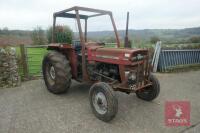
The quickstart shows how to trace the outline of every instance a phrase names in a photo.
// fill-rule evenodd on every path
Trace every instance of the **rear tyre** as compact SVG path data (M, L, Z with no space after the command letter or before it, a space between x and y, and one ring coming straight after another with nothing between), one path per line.
M42 67L44 80L48 90L51 92L55 94L59 94L64 93L68 90L71 84L71 69L68 61L64 55L60 53L55 51L52 51L45 55L45 56L43 60Z
M111 86L103 82L101 82L94 84L90 89L89 94L89 98L91 107L94 114L97 118L105 122L109 122L110 121L114 118L118 111L118 101Z
M136 91L136 96L141 99L147 101L151 101L153 100L159 95L160 91L160 85L158 80L154 75L150 75L150 78L149 76L151 83L152 81L152 85L143 89L144 90L140 90Z

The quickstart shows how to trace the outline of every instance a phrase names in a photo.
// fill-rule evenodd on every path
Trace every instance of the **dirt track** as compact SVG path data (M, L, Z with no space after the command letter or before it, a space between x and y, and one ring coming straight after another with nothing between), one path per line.
M66 132L73 133L71 132L92 133L97 132L101 133L108 132L118 133L135 132L157 133L172 132L200 132L200 110L200 71L192 71L190 72L171 74L157 74L161 84L161 92L159 97L152 102L146 102L139 99L133 94L129 95L118 92L115 94L118 96L119 104L119 108L118 113L115 119L109 123L105 123L97 119L93 114L90 108L88 97L89 86L74 82L68 93L63 95L53 95L46 90L43 80L36 80L23 83L22 87L12 88L0 89L0 133L42 133L59 133ZM195 126L187 130L185 127L166 127L164 123L164 105L166 100L189 100L191 103L191 124Z

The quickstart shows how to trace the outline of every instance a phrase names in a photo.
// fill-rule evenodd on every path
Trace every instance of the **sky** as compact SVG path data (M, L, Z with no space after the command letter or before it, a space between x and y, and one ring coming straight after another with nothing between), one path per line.
M100 9L109 10L113 12L114 18L118 29L125 29L126 19L126 12L129 11L130 13L130 17L129 28L132 29L179 29L193 27L200 27L200 0L95 0L34 0L0 0L0 28L7 27L13 30L17 29L24 30L33 30L36 26L40 26L45 29L52 25L52 16L54 12L69 8L73 6L81 6ZM92 19L88 23L89 31L104 30L112 30L111 24L109 19L106 16ZM59 19L57 24L62 25L66 24L70 26L73 30L77 31L77 25L74 19Z

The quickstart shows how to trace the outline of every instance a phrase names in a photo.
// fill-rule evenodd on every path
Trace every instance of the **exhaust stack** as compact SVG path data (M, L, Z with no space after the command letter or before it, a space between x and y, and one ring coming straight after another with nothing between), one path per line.
M129 12L127 12L127 17L126 26L126 30L124 42L125 48L130 48L131 47L129 43L128 35L128 31L129 21Z

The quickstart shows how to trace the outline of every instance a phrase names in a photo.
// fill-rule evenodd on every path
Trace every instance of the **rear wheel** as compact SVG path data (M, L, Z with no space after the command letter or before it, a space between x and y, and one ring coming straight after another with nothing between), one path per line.
M48 90L51 92L55 94L59 94L63 93L67 91L71 84L71 69L68 61L64 55L60 53L55 51L51 51L44 57L42 66L43 72L43 74L44 80Z
M111 86L103 82L101 82L94 84L90 89L89 94L90 104L93 112L97 118L103 121L107 122L113 119L115 116L118 110L118 103L117 98L116 98L113 90Z
M154 75L150 75L150 78L149 76L151 83L152 81L152 85L143 89L144 90L140 90L136 91L136 96L141 99L147 101L151 101L153 100L159 95L160 91L160 85L158 80Z

